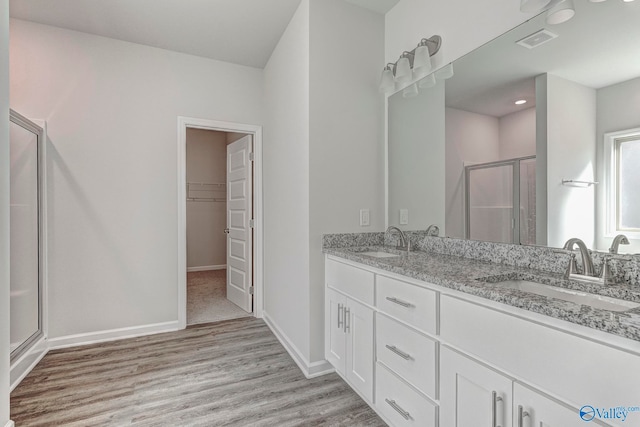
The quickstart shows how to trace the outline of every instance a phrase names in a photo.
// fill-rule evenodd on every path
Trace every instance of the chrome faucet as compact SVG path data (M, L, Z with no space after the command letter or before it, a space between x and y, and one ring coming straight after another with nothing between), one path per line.
M620 244L626 245L630 244L628 239L625 235L621 234L619 234L613 239L610 249L609 247L609 252L612 254L618 254L618 248Z
M594 269L592 260L589 252L584 242L577 238L572 238L567 241L563 247L563 249L568 250L574 250L574 244L578 246L581 255L584 271L582 276L592 277L594 276ZM571 259L569 267L567 271L567 276L581 276L577 272L575 266L575 254Z
M399 236L399 241L397 247L396 245L396 249L402 250L406 250L408 253L410 250L410 244L409 240L404 233L404 232L397 227L393 226L389 226L385 232L385 235L393 231L396 231Z
M435 237L439 236L439 228L437 225L433 224L431 225L429 225L426 231L426 235L429 236L433 236Z

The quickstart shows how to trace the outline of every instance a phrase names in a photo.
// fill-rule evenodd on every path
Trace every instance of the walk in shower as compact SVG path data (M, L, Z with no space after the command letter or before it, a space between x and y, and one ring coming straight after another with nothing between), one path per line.
M526 157L494 162L465 166L465 173L466 237L470 239L495 242L522 244L536 244L536 160L535 156Z
M10 114L10 347L12 368L23 358L36 343L44 337L43 318L43 282L44 252L42 246L43 236L43 224L42 168L44 136L44 129L11 109Z

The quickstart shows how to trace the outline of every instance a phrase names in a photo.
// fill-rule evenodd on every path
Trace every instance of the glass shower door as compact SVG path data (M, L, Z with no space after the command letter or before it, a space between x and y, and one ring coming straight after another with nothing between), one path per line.
M40 233L39 172L39 139L43 132L35 125L12 111L10 126L10 348L12 361L24 353L35 340L42 336L40 268Z

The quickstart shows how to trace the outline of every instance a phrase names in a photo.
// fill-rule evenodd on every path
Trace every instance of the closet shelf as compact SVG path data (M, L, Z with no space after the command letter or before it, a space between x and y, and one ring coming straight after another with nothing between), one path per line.
M226 183L217 183L195 182L187 182L187 201L206 202L226 202Z

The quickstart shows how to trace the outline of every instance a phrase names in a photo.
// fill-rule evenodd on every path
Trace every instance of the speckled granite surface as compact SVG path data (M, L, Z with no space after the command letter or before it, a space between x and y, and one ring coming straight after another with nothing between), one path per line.
M565 280L562 274L553 270L564 270L564 266L560 262L543 260L552 255L540 254L535 251L528 252L524 246L524 256L530 256L526 262L520 259L523 252L506 249L497 255L484 253L493 250L479 242L461 241L471 243L465 257L424 251L404 252L377 245L331 247L325 246L323 252L383 270L513 306L634 340L640 341L640 307L624 312L614 312L521 291L504 288L495 282L517 279L530 280L555 286L578 290L640 303L640 287L627 284L607 286ZM379 250L398 253L400 256L393 258L376 258L362 254L361 252ZM550 271L529 268L539 259ZM513 264L492 262L487 259L497 260L501 258L515 258ZM437 244L437 242L427 242L422 248ZM471 259L470 255L478 254L479 259Z

